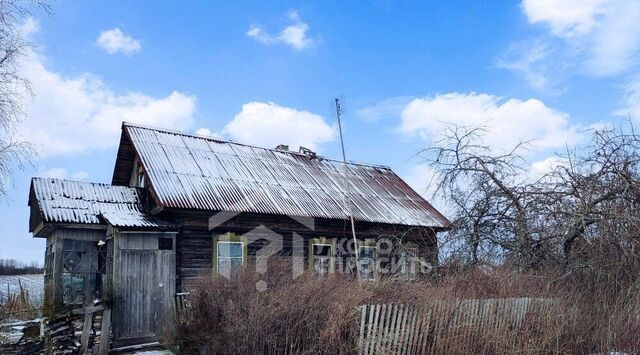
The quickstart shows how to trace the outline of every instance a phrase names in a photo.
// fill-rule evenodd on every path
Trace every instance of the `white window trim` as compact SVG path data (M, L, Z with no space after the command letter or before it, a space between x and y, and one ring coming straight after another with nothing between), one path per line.
M410 262L410 259L417 257L418 253L418 249L412 247L410 248L406 248L402 250L400 254L403 260L403 264L401 266L401 273L406 280L412 281L416 280L419 273L419 268L415 264ZM414 268L413 273L411 269L412 265Z
M316 257L321 258L328 258L329 260L329 269L328 273L333 273L335 269L335 253L334 246L333 244L323 243L312 243L312 247L311 245L312 250L311 254L313 259L314 259L312 265L315 265L315 261ZM317 257L314 253L315 246L328 246L330 249L330 253L328 257L318 255Z
M220 256L220 244L240 244L241 246L241 254L240 259L241 257L242 263L240 263L244 266L245 265L245 261L244 242L240 241L217 241L216 248L217 257L216 260L216 268L219 274L220 266L220 260L223 259L236 259L239 257Z
M361 276L362 276L360 272L362 265L359 265L358 272L358 278L362 280L363 281L375 281L376 279L376 270L375 270L377 254L377 247L375 246L368 246L364 245L366 246L359 246L359 255L363 255L362 252L363 249L368 248L373 249L374 251L372 260L373 264L373 268L372 279L362 279Z

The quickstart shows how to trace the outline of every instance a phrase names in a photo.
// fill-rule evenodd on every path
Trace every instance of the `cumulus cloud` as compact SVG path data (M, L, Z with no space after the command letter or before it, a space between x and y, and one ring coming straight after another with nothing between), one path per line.
M223 135L239 142L272 148L280 144L287 144L295 151L300 145L315 150L322 144L333 140L336 135L335 128L331 126L319 115L308 112L281 106L271 102L250 102L243 105L241 110L222 130Z
M88 73L75 76L67 76L49 69L46 64L46 59L39 52L29 51L22 67L22 74L29 80L34 93L34 97L25 96L25 110L28 117L19 128L18 132L25 139L35 144L40 157L78 153L115 146L118 141L122 121L182 130L188 129L193 125L196 99L192 96L175 91L164 97L154 97L138 92L116 93L99 78Z
M297 50L302 50L307 48L314 44L315 40L309 37L307 33L310 28L308 24L302 21L299 15L296 11L289 11L287 15L288 18L292 23L281 31L275 34L268 33L263 27L253 24L246 33L246 35L261 43L269 45L280 43L287 45Z
M600 76L607 76L616 75L624 72L628 69L637 66L640 55L640 26L638 22L640 15L640 1L612 1L607 6L605 15L589 40L591 54L588 59L587 64L590 71L594 74Z
M518 99L506 99L488 94L466 93L451 93L416 99L410 102L401 113L401 131L407 134L416 135L427 141L437 138L448 124L454 124L460 126L485 126L487 130L484 142L496 150L507 150L512 148L520 142L525 141L530 142L532 150L540 150L561 147L567 143L571 144L578 139L578 128L569 125L569 115L549 107L539 100L535 99L522 100Z
M118 28L114 28L112 29L101 32L96 42L98 46L110 54L114 54L120 52L127 54L130 54L134 52L138 52L141 48L140 41L126 34Z
M561 156L553 155L531 163L528 172L528 177L533 180L536 180L541 178L546 174L551 172L558 167L563 166L568 166L569 162L567 158Z
M640 2L623 0L522 0L522 8L529 22L533 24L541 23L549 27L550 35L563 40L565 47L559 57L548 58L551 63L556 63L562 60L577 60L583 63L587 74L595 76L611 76L618 75L638 65L638 55L640 51L640 26L636 23L640 15Z

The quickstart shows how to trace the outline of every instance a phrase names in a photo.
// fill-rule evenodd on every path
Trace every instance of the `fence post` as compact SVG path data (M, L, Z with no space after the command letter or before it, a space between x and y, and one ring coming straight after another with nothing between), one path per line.
M363 354L363 350L365 337L364 331L365 333L365 325L366 309L367 305L363 305L358 307L360 311L361 322L360 327L360 331L358 343L358 352L359 354Z

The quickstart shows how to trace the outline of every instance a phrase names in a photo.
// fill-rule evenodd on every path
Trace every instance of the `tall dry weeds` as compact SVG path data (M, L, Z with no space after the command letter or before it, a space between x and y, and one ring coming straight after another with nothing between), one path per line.
M248 353L319 353L344 354L357 352L357 306L364 304L396 303L421 304L437 301L454 302L461 299L533 297L550 299L554 305L546 311L529 312L519 328L480 326L481 322L461 322L449 326L440 338L429 340L438 343L435 352L451 354L475 353L573 354L607 353L619 350L631 354L640 352L640 298L635 281L603 275L599 279L589 273L566 275L550 272L534 274L522 274L505 269L485 271L475 269L441 274L420 282L410 282L389 278L370 283L359 283L348 276L336 275L321 278L309 273L293 280L285 268L271 266L266 275L258 274L249 267L229 278L204 276L193 287L190 297L191 307L182 315L174 335L174 342L180 353L195 354ZM268 281L268 289L262 293L256 289L256 283L261 280ZM451 315L443 311L439 316L445 318ZM459 339L473 339L472 344Z

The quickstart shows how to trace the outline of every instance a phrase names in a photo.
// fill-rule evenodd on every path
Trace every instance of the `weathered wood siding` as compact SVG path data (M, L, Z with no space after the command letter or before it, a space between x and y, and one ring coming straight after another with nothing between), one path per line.
M174 312L175 280L175 239L174 234L148 232L150 233L116 233L114 238L113 289L114 306L113 325L116 346L123 346L135 343L157 340ZM172 250L159 250L159 238L170 238L173 242Z
M213 213L165 211L162 216L181 226L177 239L177 289L181 292L188 291L187 285L199 276L211 273L213 268L213 239L215 235L231 232L236 234L255 233L257 228L262 226L283 236L283 248L279 255L286 256L292 255L293 233L300 235L304 239L303 246L304 263L307 265L309 241L321 237L332 239L341 239L352 240L350 226L347 221L339 220L307 219L305 223L312 222L311 228L290 217L282 216L244 213L237 215L209 231L209 218ZM421 256L433 263L437 263L437 244L435 236L436 231L428 228L411 228L404 226L387 225L370 223L356 223L356 229L358 237L362 241L366 239L375 239L381 237L399 238L401 235L404 241L411 241L418 245L423 252ZM249 245L248 250L249 257L253 257L262 246L259 241Z

